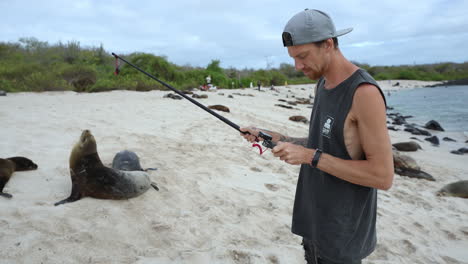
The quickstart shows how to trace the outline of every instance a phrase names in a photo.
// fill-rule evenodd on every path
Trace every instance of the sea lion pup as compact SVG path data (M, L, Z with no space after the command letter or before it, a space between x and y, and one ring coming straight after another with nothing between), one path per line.
M139 196L148 190L152 185L147 173L142 171L124 171L106 167L101 161L97 152L97 147L95 139L89 130L84 130L81 135L79 140L74 146L70 154L69 163L72 186L71 195L67 198L54 204L57 205L76 201L87 196L100 199L127 199Z
M124 150L119 152L114 156L112 164L112 168L117 170L134 171L140 171L157 170L157 168L149 168L143 169L141 165L140 166L140 162L139 158L135 152L127 150Z
M468 180L461 180L463 181L459 181L445 185L442 189L440 189L437 193L438 196L450 196L455 197L468 198Z
M12 198L12 194L4 193L3 190L4 187L11 177L14 171L21 171L34 170L38 168L38 166L34 162L27 158L23 157L12 157L5 159L0 159L0 196L8 198Z

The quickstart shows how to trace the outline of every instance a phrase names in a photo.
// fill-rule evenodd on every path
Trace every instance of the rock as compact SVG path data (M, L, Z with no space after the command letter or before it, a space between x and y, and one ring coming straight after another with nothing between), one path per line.
M296 116L293 116L289 117L289 120L297 122L302 122L306 124L308 123L308 119L306 117L302 116L298 116L300 115Z
M430 142L434 145L438 146L440 144L439 140L437 136L433 136L431 137L425 138L425 140Z
M200 95L198 94L194 94L193 93L192 98L203 99L209 98L208 97L208 95L204 94Z
M221 105L212 105L207 107L210 109L212 109L225 112L230 112L229 108L225 106Z
M228 98L235 98L231 95L229 95Z
M7 94L5 91L1 90L0 91L0 96L6 96Z
M387 130L398 131L400 130L396 128L393 126L388 126L387 128L389 129Z
M393 120L392 124L396 125L400 125L407 124L407 123L404 117L400 116L396 116Z
M421 129L415 127L411 125L406 125L406 128L403 130L409 132L414 135L419 135L432 136L428 131Z
M468 153L468 148L464 147L457 150L465 154Z
M233 95L245 96L254 97L254 95L252 94L245 94L237 93L233 93Z
M296 102L294 103L301 104L309 104L311 103L310 100L311 99L305 98L296 98Z
M431 120L432 121L427 122L424 127L428 129L440 131L445 131L437 121Z
M179 100L183 99L183 97L179 95L171 93L168 94L163 97L166 98L170 98L175 100Z
M444 137L443 140L446 141L455 142L457 141L453 139L448 137Z
M397 150L402 151L417 151L418 149L422 149L420 145L417 143L413 141L408 141L410 142L401 142L393 144L393 145Z
M420 139L415 137L410 137L410 139L416 140L420 142L424 142Z
M280 104L275 104L275 106L276 106L289 109L293 109L293 107L292 106L288 106Z
M454 150L450 152L450 153L458 155L463 155L467 153L468 153L468 148L462 147L464 148L459 148L458 150Z

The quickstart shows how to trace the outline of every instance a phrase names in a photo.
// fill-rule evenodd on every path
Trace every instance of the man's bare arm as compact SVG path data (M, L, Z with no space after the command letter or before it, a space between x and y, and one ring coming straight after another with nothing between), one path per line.
M272 136L272 141L276 143L279 141L292 143L293 144L300 145L306 147L307 145L307 138L299 138L286 136L279 133L263 129L260 129L260 130L269 134Z
M250 135L242 134L241 135L248 140L252 142L255 140L258 135L259 132L261 131L268 134L272 136L272 140L274 143L278 143L279 141L292 143L293 144L300 145L306 147L307 145L307 138L299 138L291 137L280 134L280 133L265 129L256 128L251 126L252 127L249 127L241 128L241 131L247 131L251 134Z
M359 134L366 157L366 160L343 160L325 153L322 155L317 167L321 170L344 180L357 184L384 190L389 189L392 185L394 172L393 171L393 160L390 140L386 126L386 119L384 103L379 91L370 85L364 85L356 91L353 102L352 110L357 118Z

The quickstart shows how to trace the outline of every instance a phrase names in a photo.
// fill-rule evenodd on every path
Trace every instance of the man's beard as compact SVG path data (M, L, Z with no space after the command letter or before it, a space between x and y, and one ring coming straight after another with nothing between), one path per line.
M320 71L313 70L307 71L307 75L305 72L304 74L309 78L313 80L317 80L321 78L324 74L324 70L322 69L318 70Z

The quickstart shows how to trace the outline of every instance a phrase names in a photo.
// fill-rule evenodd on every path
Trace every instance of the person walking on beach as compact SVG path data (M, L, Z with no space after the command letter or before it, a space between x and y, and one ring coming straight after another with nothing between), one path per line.
M308 138L294 138L272 131L250 127L245 127L240 129L251 134L240 134L250 142L263 139L257 137L260 130L269 134L277 145L272 149L274 156L292 165L301 165L296 191L292 221L292 232L302 237L307 263L359 263L374 251L376 244L377 189L388 190L393 184L393 161L391 144L386 125L386 104L384 95L373 78L364 70L359 68L344 57L339 48L337 37L350 32L353 28L337 31L330 17L322 11L307 9L293 16L287 23L282 34L283 43L295 63L296 69L303 72L309 79L318 80L315 90L315 95L309 130Z

